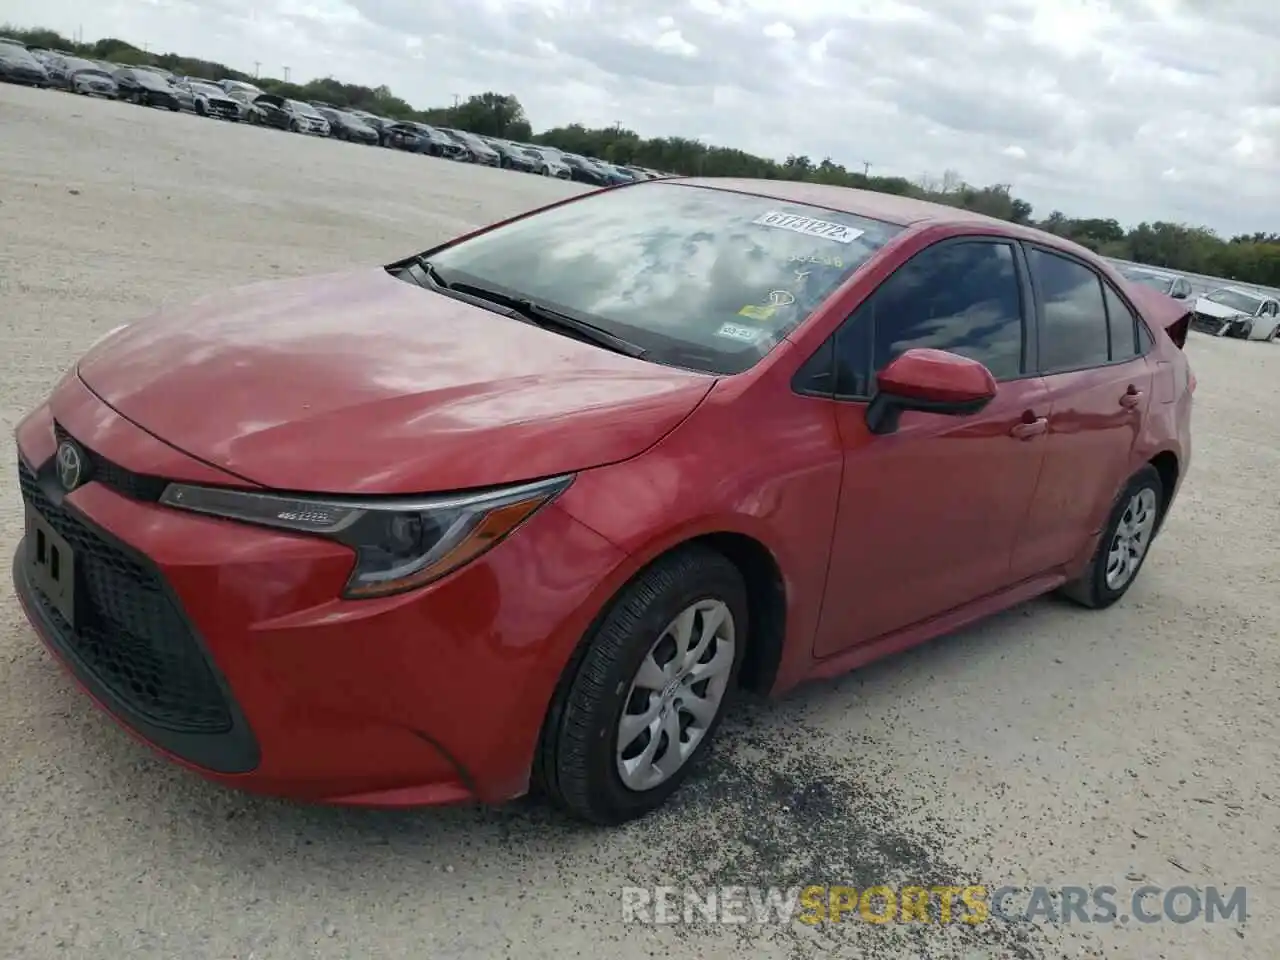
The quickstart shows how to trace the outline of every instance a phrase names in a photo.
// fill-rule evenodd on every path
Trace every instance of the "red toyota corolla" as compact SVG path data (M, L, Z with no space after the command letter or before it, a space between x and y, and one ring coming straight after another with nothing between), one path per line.
M808 678L837 674L1056 588L1091 608L1112 604L1130 587L1188 469L1192 378L1184 352L1186 306L1132 285L1088 251L1038 231L904 198L801 183L690 179L649 182L591 193L485 229L390 267L246 287L117 330L95 345L16 431L27 528L13 565L17 593L44 642L99 704L154 748L224 784L314 801L385 806L504 800L538 787L577 816L619 822L659 806L707 746L736 685L777 694Z

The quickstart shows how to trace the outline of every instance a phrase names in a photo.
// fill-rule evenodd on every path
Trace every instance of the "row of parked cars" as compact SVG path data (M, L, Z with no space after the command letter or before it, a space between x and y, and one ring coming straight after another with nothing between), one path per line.
M269 126L297 133L340 139L601 186L662 177L659 171L620 165L538 144L521 143L423 123L393 119L365 111L344 109L323 101L301 101L270 94L251 83L229 79L216 81L177 75L162 68L89 60L67 51L28 48L18 41L0 37L0 80L61 88L78 94L124 100L146 106L188 111L211 118Z
M1273 341L1280 337L1280 298L1266 291L1242 286L1227 285L1204 290L1197 296L1193 283L1186 277L1169 271L1118 262L1117 268L1129 280L1154 288L1176 300L1194 300L1191 328L1216 336L1265 341Z

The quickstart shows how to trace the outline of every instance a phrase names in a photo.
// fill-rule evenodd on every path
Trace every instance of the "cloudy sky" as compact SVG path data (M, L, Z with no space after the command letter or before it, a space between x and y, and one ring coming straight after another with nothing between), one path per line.
M1224 233L1280 230L1280 0L179 0L2 0L0 18L93 38L114 35L154 49L189 53L279 77L287 65L293 79L325 75L371 85L385 84L416 106L441 105L486 89L518 94L536 129L576 121L598 126L619 121L645 135L682 135L775 157L797 152L913 179L955 170L974 183L1006 182L1043 217L1056 207L1072 215L1175 220L1208 225Z

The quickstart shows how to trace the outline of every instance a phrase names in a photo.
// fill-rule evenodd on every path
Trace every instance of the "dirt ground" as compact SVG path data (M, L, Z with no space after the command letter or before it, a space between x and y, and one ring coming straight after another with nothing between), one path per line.
M0 590L0 957L258 958L541 958L666 956L920 960L1076 957L1271 960L1280 955L1280 882L1273 871L1280 838L1280 735L1275 718L1280 628L1280 346L1194 337L1188 348L1198 380L1195 459L1183 493L1137 585L1117 608L1094 614L1047 599L839 681L809 686L779 703L739 706L706 770L667 812L612 833L583 829L526 800L506 808L379 812L308 808L230 793L155 758L96 711L52 663L23 619L5 573ZM578 189L545 179L47 92L0 86L0 426L8 432L84 348L114 325L227 285L388 261L461 231ZM1139 885L1247 888L1248 923L880 925L854 920L826 926L623 923L624 885L909 883L1116 886L1121 908ZM10 550L20 536L20 499L12 468L0 474L0 543Z

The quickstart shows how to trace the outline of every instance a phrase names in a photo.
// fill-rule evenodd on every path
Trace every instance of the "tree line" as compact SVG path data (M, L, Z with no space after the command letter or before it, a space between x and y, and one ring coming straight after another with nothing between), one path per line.
M1183 272L1205 274L1280 288L1280 233L1261 233L1223 238L1209 228L1166 221L1144 222L1126 230L1115 218L1074 218L1055 210L1043 219L1034 219L1032 204L1013 195L1009 184L974 186L952 170L936 177L869 176L865 171L851 170L829 157L817 162L805 155L791 155L780 161L683 137L644 137L619 125L595 128L576 123L535 133L517 96L493 92L473 95L453 105L419 110L384 86L366 87L327 77L300 83L251 75L226 65L173 53L154 54L115 37L80 44L49 29L21 29L5 26L0 31L33 46L72 52L86 57L132 65L157 65L178 74L217 80L227 78L251 82L268 92L295 99L324 101L340 108L364 110L382 116L456 128L482 135L543 144L616 163L641 166L675 174L813 181L921 198L1032 226L1072 240L1103 255Z

